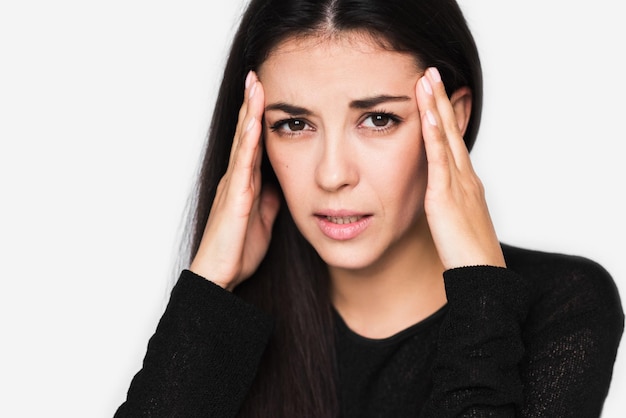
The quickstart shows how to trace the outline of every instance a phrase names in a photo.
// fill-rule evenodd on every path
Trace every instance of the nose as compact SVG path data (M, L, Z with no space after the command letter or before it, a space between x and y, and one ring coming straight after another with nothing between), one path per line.
M343 189L353 187L359 182L359 175L356 155L350 151L355 148L350 146L349 139L342 135L326 135L321 142L322 146L317 160L315 175L315 179L319 187L326 191L333 192Z

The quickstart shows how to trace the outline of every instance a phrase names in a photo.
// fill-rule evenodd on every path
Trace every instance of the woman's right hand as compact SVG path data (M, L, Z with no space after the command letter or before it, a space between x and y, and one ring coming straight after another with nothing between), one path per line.
M199 248L190 266L191 271L231 291L240 283L253 274L266 254L271 237L272 226L280 206L277 191L268 187L262 188L261 169L262 146L260 141L264 108L264 92L262 86L254 72L250 72L246 79L246 89L231 150L228 168L218 185L215 197Z

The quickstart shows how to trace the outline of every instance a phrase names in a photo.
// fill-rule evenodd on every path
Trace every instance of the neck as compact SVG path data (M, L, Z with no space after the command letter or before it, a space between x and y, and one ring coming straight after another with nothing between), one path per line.
M385 252L375 264L359 270L348 270L329 267L331 282L331 295L333 304L348 326L359 335L370 338L385 338L393 335L428 317L442 307L446 302L442 276L444 269L438 255L424 216L412 231Z

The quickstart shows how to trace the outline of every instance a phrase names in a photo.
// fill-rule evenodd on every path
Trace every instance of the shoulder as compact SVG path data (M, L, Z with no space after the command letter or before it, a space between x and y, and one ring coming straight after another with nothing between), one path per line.
M617 288L613 279L605 268L591 259L581 256L530 250L503 244L503 250L508 268L524 277L533 292L547 291L553 286L566 287L571 291L589 291L603 295L609 298L619 298Z
M624 327L624 314L616 285L608 271L597 263L585 257L529 250L504 245L503 249L508 268L520 277L527 286L529 293L527 313L522 325L522 339L524 343L525 354L520 366L521 377L524 383L524 404L522 408L522 416L598 416L610 384L614 363Z
M607 270L597 262L581 256L546 252L519 248L508 245L503 245L503 250L508 268L521 276L528 286L531 304L529 314L536 319L540 318L555 320L575 317L582 315L592 315L600 319L610 320L617 327L623 327L624 316L620 298L615 282Z

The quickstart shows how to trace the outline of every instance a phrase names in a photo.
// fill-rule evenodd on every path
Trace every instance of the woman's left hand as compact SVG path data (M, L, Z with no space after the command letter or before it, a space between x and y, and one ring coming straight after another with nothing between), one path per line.
M434 68L428 68L417 83L416 90L417 101L421 117L422 131L428 163L428 182L425 200L425 211L432 236L442 263L446 269L474 265L488 265L505 267L505 260L488 209L482 183L474 171L461 131L465 126L465 119L462 114L456 115L451 99L462 113L471 111L471 91L465 87L460 89L448 99L438 71Z

